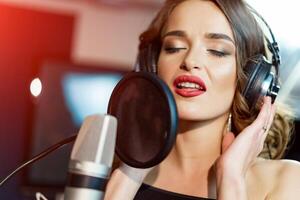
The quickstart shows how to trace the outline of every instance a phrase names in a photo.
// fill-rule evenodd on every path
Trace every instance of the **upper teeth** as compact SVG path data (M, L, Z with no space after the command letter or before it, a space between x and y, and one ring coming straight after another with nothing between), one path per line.
M200 85L196 83L186 82L182 82L177 85L179 87L192 88L199 89L203 89Z

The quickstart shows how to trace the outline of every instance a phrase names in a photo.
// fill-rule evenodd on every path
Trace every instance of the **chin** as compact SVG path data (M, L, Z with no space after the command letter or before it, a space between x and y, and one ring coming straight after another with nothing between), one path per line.
M212 117L213 116L209 116L207 113L201 112L200 112L195 109L193 111L181 110L179 107L178 112L178 114L179 120L192 121L201 121L206 120Z
M195 107L191 109L183 108L182 110L179 106L178 109L178 116L179 120L190 121L205 121L215 119L221 117L219 116L223 116L228 113L228 109L219 109L215 108L213 109L210 107L206 109L204 108L195 108Z

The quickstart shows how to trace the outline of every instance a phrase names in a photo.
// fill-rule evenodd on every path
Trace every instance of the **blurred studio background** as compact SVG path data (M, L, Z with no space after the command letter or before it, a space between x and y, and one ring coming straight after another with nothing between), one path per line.
M116 84L125 73L132 70L137 52L138 36L146 28L160 6L164 0L0 0L0 180L24 161L37 154L51 145L77 132L85 116L95 113L105 113L107 104L112 90ZM300 97L300 30L296 24L296 19L300 18L298 1L290 0L281 1L263 0L248 0L264 17L271 27L281 47L282 63L280 71L284 83L280 92L279 100L288 103L292 107L300 120L300 108L298 104ZM59 198L57 194L63 189L72 143L27 168L10 179L5 185L0 188L0 199L11 200L34 199L35 192L41 192L51 199ZM300 137L296 134L293 140L293 144L286 157L300 161ZM297 121L296 132L300 132Z

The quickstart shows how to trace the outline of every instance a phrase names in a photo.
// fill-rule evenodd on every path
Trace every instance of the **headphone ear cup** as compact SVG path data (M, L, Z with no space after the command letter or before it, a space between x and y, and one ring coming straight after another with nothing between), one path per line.
M254 109L258 101L262 100L263 96L265 96L263 89L263 84L265 84L265 81L269 76L271 72L272 65L266 61L265 57L260 54L248 60L244 68L244 71L247 77L247 81L243 89L242 94L244 97L247 103L250 110L250 111ZM272 83L271 81L270 84ZM268 87L271 85L267 86Z

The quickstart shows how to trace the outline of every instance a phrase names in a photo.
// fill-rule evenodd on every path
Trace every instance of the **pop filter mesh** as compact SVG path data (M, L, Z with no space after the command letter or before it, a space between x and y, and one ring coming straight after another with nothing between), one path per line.
M162 88L145 77L139 77L137 76L122 82L114 92L110 100L109 112L118 119L118 128L116 148L117 153L121 160L128 164L133 165L137 167L141 167L143 163L159 159L167 141L169 139L168 135L170 131L170 109L165 95Z

